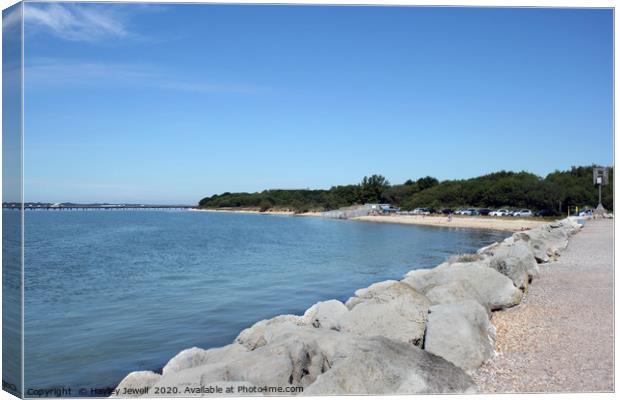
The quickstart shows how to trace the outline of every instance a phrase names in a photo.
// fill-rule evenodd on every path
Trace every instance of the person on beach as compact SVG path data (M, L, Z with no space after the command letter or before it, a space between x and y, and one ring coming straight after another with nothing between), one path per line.
M452 212L449 212L448 215L448 222L451 222L452 218Z

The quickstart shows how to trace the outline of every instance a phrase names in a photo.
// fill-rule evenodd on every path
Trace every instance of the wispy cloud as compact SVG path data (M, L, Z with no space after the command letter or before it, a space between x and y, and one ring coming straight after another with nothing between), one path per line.
M103 87L143 87L186 92L211 93L248 94L250 95L273 94L275 90L266 86L234 82L213 76L204 71L171 71L154 65L142 64L69 61L50 59L36 59L27 63L25 70L25 81L28 88L35 88L52 85L60 85L64 87Z
M94 4L64 4L58 3L52 4L30 3L25 6L24 15L25 22L30 28L46 30L60 38L72 41L96 41L112 37L121 38L131 35L127 27L127 16L121 8L108 5Z

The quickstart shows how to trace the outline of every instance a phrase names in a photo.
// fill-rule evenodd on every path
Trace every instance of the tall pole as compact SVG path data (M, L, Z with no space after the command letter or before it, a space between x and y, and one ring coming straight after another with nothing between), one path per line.
M599 183L599 201L598 208L602 208L602 204L601 191L602 184Z

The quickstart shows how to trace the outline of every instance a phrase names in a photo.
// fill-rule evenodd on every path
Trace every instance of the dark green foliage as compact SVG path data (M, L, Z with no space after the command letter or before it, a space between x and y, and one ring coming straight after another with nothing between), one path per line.
M362 203L379 203L384 202L383 194L389 189L390 185L386 178L380 175L373 175L369 177L365 176L362 181L360 187L360 199Z
M417 180L416 183L418 187L420 190L424 190L430 188L439 184L439 181L435 178L430 176L426 176Z
M225 193L202 199L198 205L203 208L219 208L223 207L244 208L253 208L265 211L271 209L289 209L297 212L330 210L357 204L386 202L397 205L406 210L418 207L446 208L467 207L490 208L528 208L534 210L549 210L565 213L568 206L595 207L598 203L598 191L592 182L592 166L588 167L573 167L568 171L556 171L543 178L527 172L511 172L503 171L465 180L450 180L439 183L435 178L427 176L416 181L408 180L403 184L391 185L383 176L377 175L365 177L359 185L334 186L328 190L268 190L258 193ZM610 168L609 186L603 187L603 205L609 210L613 210L613 168Z
M592 166L588 167L574 167L569 171L557 171L550 174L544 179L533 174L525 172L508 172L504 171L466 180L445 181L431 188L417 192L400 205L405 209L412 209L418 207L429 207L438 208L442 207L527 208L534 210L551 210L564 213L568 206L588 207L596 207L598 203L598 191L592 181ZM609 210L613 210L613 168L610 168L610 185L603 187L603 206ZM562 207L560 211L560 201Z

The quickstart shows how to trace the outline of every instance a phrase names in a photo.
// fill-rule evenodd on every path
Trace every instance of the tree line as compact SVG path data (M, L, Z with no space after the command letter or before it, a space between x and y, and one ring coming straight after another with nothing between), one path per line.
M291 190L280 189L251 193L232 193L228 192L203 198L199 203L199 208L250 208L262 211L275 210L290 210L299 212L331 210L358 204L375 203L390 203L404 210L411 210L418 207L426 207L435 209L468 207L483 208L526 208L534 210L545 210L557 213L564 213L568 207L595 207L598 203L598 191L593 184L592 177L593 166L583 166L564 171L554 171L543 178L531 173L502 171L464 180L446 180L441 182L429 176L392 185L386 178L380 175L365 176L360 183L332 187L328 190L295 189ZM602 187L602 204L609 210L613 210L613 167L610 168L609 185Z

